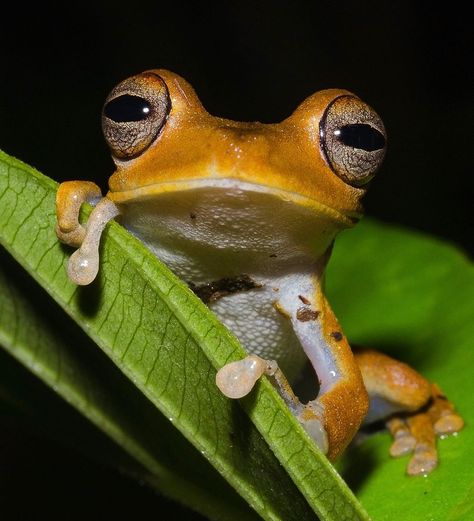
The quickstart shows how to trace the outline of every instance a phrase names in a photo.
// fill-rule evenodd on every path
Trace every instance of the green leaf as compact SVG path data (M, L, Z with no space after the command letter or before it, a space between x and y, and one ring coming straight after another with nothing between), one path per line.
M395 519L445 521L474 519L474 404L474 266L462 253L446 243L420 234L366 220L356 230L343 233L337 242L327 275L327 287L330 299L348 337L355 343L380 349L412 365L429 379L436 382L454 403L466 422L466 427L458 435L438 442L440 466L427 477L405 477L404 472L407 458L391 459L387 456L390 440L386 431L375 435L350 453L344 462L344 475L375 520L382 521Z
M70 444L86 447L88 454L158 488L162 492L212 517L221 517L225 519L256 519L257 517L202 456L138 390L95 345L87 336L4 251L0 249L0 342L10 353L59 394L126 451L120 451L115 444L108 444L63 406L54 401L37 382L30 382L3 353L0 359L0 397L5 404L16 407L19 412L37 425L47 424L42 428L56 439L66 440Z
M11 424L14 428L21 427L24 431L31 430L44 438L58 443L63 446L73 449L86 455L88 459L93 459L100 465L120 470L124 474L142 481L150 481L151 476L149 472L101 431L74 409L50 388L39 379L32 377L31 373L5 350L0 350L0 422L2 426ZM4 259L2 253L1 258L2 264ZM3 292L4 287L0 285Z
M459 252L450 246L429 237L366 220L338 239L328 272L327 288L332 303L346 333L353 342L379 348L413 365L430 379L437 382L454 402L467 422L467 428L457 436L439 442L441 466L427 478L409 478L404 475L405 459L393 460L388 457L389 435L382 432L350 451L341 465L344 474L375 520L404 519L456 520L474 517L474 473L470 464L473 460L472 401L474 380L471 376L474 359L473 338L474 273L472 264ZM20 343L16 337L8 343L18 358L22 348L27 359L41 342L35 331L54 338L61 357L71 357L71 368L80 369L85 383L97 378L100 391L107 399L91 400L101 419L97 422L113 439L117 438L107 424L115 421L123 425L125 441L116 440L148 469L144 472L156 476L160 472L152 465L165 468L171 475L170 481L160 480L160 486L169 494L214 517L223 504L228 519L244 516L245 510L206 465L204 458L195 465L205 480L190 475L185 464L160 458L168 443L181 443L183 454L187 454L186 442L149 403L147 415L135 415L129 411L147 409L142 394L80 334L64 324L64 318L54 318L50 324L44 318L51 313L44 298L39 308L28 309L33 288L12 288L17 280L7 276L9 290L19 293L13 300L2 287L0 317L2 343L5 335L16 336L10 322L3 320L5 302L14 303L25 317L25 326L16 329L28 331ZM90 290L66 292L71 287L63 275L63 256L51 232L53 213L51 199L39 213L37 201L54 189L54 185L20 163L4 156L2 160L11 166L0 173L0 195L10 189L9 197L0 199L0 220L3 239L28 269L64 304L64 293L72 298L67 308L86 328L99 310L90 305L99 299L103 304L105 285L115 282L108 279ZM55 384L57 355L47 350L41 363L23 360L37 374L50 369L50 385L94 421L87 409L74 402L70 374L62 374ZM263 462L273 461L271 454L262 452L253 430L252 444L246 447L255 455L249 470L260 470L259 478L267 471L268 481L258 485L271 488L273 477L278 496L285 485L275 468L264 469L254 462L263 455ZM273 513L258 511L265 517L292 519L298 515L309 516L296 502L290 513L279 506L278 500L260 491L256 493L275 508ZM238 346L209 319L223 339L204 348L201 335L198 342L207 354L216 345L238 355ZM36 243L26 254L8 233L18 235L25 226L21 213L35 218L23 240L27 244ZM48 247L59 249L53 253L61 259L51 263L52 277L39 260ZM251 408L269 396L261 390L255 399L244 404L254 417L260 412ZM212 497L214 513L201 506L220 485L221 504ZM250 494L242 488L255 486L255 482L237 483L232 483L247 500ZM184 302L192 305L193 297L178 285ZM295 489L288 489L285 500L290 504L294 501ZM298 460L302 471L311 470L311 462ZM225 357L214 357L210 352L211 365L218 366ZM170 303L162 293L159 297L175 310L178 299ZM197 488L196 497L188 496L187 485ZM173 485L174 478L189 482L178 488ZM173 279L167 272L157 270L166 282ZM151 453L151 462L138 455L147 450ZM246 433L253 428L238 416ZM199 303L194 303L201 317L207 317ZM188 324L183 314L178 314L184 329ZM76 390L78 401L84 395L80 385ZM128 280L126 267L119 282ZM212 486L199 491L208 479ZM283 409L279 414L282 420L288 420ZM12 195L24 198L12 203ZM335 514L324 519L343 519ZM10 215L20 213L15 217L16 229ZM189 329L195 332L200 329L194 324ZM53 326L60 321L61 332ZM128 240L117 234L115 240ZM272 433L266 436L272 444ZM143 436L148 431L157 435ZM44 270L38 275L36 266ZM111 247L108 239L105 252Z
M239 404L223 397L214 385L215 369L230 360L241 358L244 352L233 336L224 328L201 302L142 245L116 223L109 225L102 248L100 277L91 287L77 288L66 278L65 265L70 252L60 245L54 234L55 217L54 202L56 184L17 160L0 154L0 239L2 244L84 330L140 391L139 400L153 403L264 519L314 519L314 511L324 520L352 520L367 519L366 513L329 463L320 453L293 417L269 382L263 378L251 396L241 402L253 423L248 421ZM212 485L204 482L209 472L195 458L183 474L174 471L174 457L187 460L187 448L168 450L167 433L152 440L159 446L144 457L141 436L146 436L147 425L138 425L132 411L123 418L106 402L97 401L93 392L93 398L85 400L96 413L88 416L162 482L164 491L205 512L207 494ZM10 321L3 321L3 343L32 370L39 364L38 374L85 414L87 407L81 408L83 393L100 384L110 398L114 388L100 372L92 373L84 360L77 368L76 361L83 353L75 348L69 371L63 370L63 351L37 349L28 334L22 345L25 356L20 356L17 335L12 333L10 323L17 332L18 315L12 312ZM215 518L234 519L233 505L217 498L214 503L222 504L207 514ZM7 308L16 306L5 299ZM167 478L161 466L171 473ZM74 400L72 388L79 398ZM115 430L115 422L121 426Z

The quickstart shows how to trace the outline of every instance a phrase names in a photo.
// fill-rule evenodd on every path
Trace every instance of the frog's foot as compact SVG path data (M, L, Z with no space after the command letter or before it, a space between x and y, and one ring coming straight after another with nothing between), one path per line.
M463 428L464 423L461 417L455 413L453 404L448 401L436 384L431 384L431 397L427 404L418 412L409 416L395 415L387 421L387 426L394 440L390 448L390 454L395 457L403 456L409 454L413 454L407 466L407 475L426 475L436 468L438 461L438 456L436 446L436 436L443 437L450 434L455 434Z
M370 399L369 413L364 423L369 423L389 418L386 424L394 440L389 453L395 457L413 454L406 469L409 475L429 474L437 465L438 457L436 446L436 437L458 432L463 427L463 420L454 412L454 408L435 384L431 384L422 376L409 366L386 355L372 350L361 350L356 353L356 359L361 371Z
M425 475L436 469L438 462L438 456L436 448L436 438L433 426L427 413L422 412L405 418L399 417L394 417L387 421L387 426L393 437L394 441L390 449L390 454L394 457L400 457L408 454L412 454L406 470L408 475Z
M56 207L57 221L56 234L61 241L66 244L75 247L80 247L85 237L85 228L79 223L79 214L81 206L85 201L90 202L100 199L102 196L100 189L96 184L88 181L68 181L60 184L56 197Z
M274 360L265 360L256 355L250 355L243 359L227 364L218 371L216 377L216 383L218 387L225 396L235 399L244 397L250 392L260 377L264 375L269 376L272 382L290 409L308 434L316 443L323 453L328 453L328 437L323 422L323 407L315 401L303 406L296 396L286 378Z
M93 210L85 227L79 223L79 216L80 208L83 202L96 200L101 197L100 189L93 183L85 181L73 181L62 183L59 187L56 200L58 222L56 232L59 239L67 244L78 248L69 259L68 270L68 277L78 285L86 285L91 283L97 275L99 266L99 250L100 238L107 223L119 214L117 206L106 197L101 198Z

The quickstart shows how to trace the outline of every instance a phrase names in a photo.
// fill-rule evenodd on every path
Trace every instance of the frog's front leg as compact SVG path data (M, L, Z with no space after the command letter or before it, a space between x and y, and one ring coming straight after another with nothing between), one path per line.
M76 247L80 247L85 237L85 229L79 221L79 214L81 206L85 202L91 202L102 197L101 190L95 183L87 181L68 181L60 184L56 196L56 206L57 224L56 231L58 238L64 243Z
M320 389L317 398L305 404L300 403L276 363L267 361L252 355L243 360L226 365L217 374L216 382L223 393L232 398L240 397L248 393L261 375L266 374L273 379L283 398L305 429L329 458L334 459L340 454L355 435L368 410L368 397L360 372L347 341L327 301L322 292L319 274L299 274L284 278L279 288L279 298L275 305L276 309L290 320L294 331L299 340L319 379Z
M57 224L56 231L58 238L64 243L78 248L70 258L68 266L68 277L77 284L82 285L90 284L96 277L99 266L99 250L100 238L106 224L120 213L116 205L108 197L103 197L99 188L96 184L86 181L68 181L61 184L58 189L56 199ZM80 206L85 202L98 202L93 210L85 227L79 221Z

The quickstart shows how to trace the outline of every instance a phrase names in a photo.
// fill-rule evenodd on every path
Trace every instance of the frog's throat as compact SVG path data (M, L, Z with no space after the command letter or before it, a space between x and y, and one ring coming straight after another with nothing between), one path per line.
M352 211L344 213L328 206L316 200L303 195L273 187L254 183L244 182L240 180L229 178L212 179L206 178L201 179L183 180L168 182L156 183L128 190L118 191L109 191L106 196L115 203L118 204L134 202L151 198L161 194L186 191L196 189L209 188L209 187L232 191L232 190L256 192L264 193L275 196L285 202L291 202L299 206L305 207L346 227L352 227L362 216L361 212Z

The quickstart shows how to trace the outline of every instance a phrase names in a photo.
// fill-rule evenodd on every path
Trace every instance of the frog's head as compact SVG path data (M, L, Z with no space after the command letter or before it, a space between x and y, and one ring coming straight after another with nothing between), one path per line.
M176 193L220 191L221 195L231 193L260 194L261 202L242 199L242 205L263 204L274 214L287 204L304 211L306 215L294 213L299 220L309 213L325 220L324 235L331 240L337 230L351 225L358 220L362 211L360 200L383 159L386 146L385 130L382 121L373 109L349 92L337 89L320 91L307 98L290 117L278 124L242 123L212 116L204 109L191 86L179 76L166 70L153 70L128 78L113 89L106 101L103 112L103 130L117 167L109 182L110 190L108 197L118 204L127 204Z

